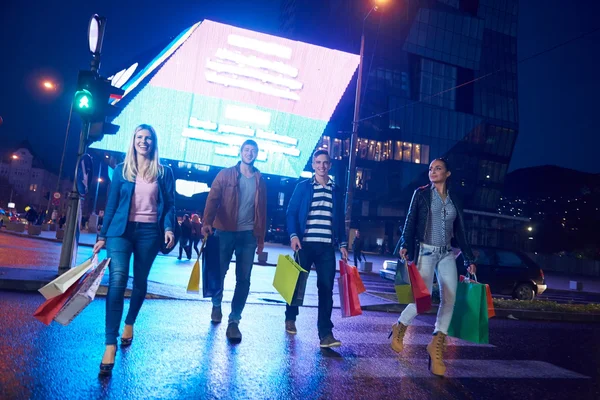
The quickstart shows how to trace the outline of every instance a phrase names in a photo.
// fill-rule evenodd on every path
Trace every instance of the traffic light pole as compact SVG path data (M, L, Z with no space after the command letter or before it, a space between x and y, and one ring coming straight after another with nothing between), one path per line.
M81 131L77 161L72 190L69 195L69 203L63 240L61 251L58 274L61 275L75 266L80 232L81 210L81 201L82 197L79 192L77 183L78 177L78 169L81 168L81 160L87 149L87 139L90 127L89 121L84 120Z

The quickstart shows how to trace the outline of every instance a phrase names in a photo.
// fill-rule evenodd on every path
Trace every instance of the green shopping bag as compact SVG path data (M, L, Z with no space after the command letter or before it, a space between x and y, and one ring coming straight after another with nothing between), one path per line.
M415 302L412 290L410 283L409 275L407 269L406 263L398 259L397 266L395 276L395 289L397 296L399 304L410 304Z
M448 331L448 335L453 337L480 344L489 344L489 331L488 312L486 286L466 279L458 283L456 298L453 315Z
M273 284L275 288L282 296L289 306L294 302L294 305L301 305L303 299L297 299L298 295L304 297L304 290L307 280L308 272L301 267L291 256L279 254ZM303 274L302 279L301 279L301 273ZM297 289L297 286L302 286Z

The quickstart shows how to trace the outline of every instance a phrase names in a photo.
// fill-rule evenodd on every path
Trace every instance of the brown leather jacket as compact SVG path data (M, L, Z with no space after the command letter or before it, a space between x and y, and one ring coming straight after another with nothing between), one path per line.
M203 220L203 223L210 225L218 230L231 231L236 231L237 227L238 208L239 200L239 192L238 181L241 174L240 167L240 162L235 166L224 169L219 172L212 183L206 203ZM259 170L255 168L256 186L254 228L253 232L257 240L257 245L264 245L264 240L266 232L266 184Z

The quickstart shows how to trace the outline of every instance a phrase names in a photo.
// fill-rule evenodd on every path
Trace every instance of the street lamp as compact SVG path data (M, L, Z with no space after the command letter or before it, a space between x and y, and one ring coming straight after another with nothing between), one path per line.
M17 160L19 157L15 154L14 154L10 157L14 160Z
M42 84L43 88L50 91L51 90L55 90L56 88L56 84L53 82L49 80L44 80Z
M349 234L350 227L352 216L352 207L354 190L356 175L356 148L358 128L360 112L360 105L361 89L363 70L365 31L365 25L368 18L373 11L378 11L380 6L388 2L385 0L376 0L374 5L370 9L363 19L361 36L360 53L355 100L352 131L350 139L349 163L348 170L347 189L345 209L345 231Z

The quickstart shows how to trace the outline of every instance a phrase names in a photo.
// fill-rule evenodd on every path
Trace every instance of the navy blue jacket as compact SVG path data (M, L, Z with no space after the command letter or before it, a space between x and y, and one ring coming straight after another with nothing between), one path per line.
M135 183L125 180L123 176L123 164L120 164L115 168L105 211L104 219L101 231L98 238L104 240L108 237L115 237L122 236L125 232L129 217L132 198L135 188ZM164 172L159 178L159 188L157 209L158 211L157 221L161 232L169 231L173 231L173 225L175 217L174 190L174 179L172 170L169 167L163 166Z
M287 228L290 238L297 236L302 242L302 237L306 229L306 223L312 201L314 190L314 178L301 181L297 184L289 202L286 214L287 224ZM345 219L343 198L343 194L339 186L333 183L332 190L333 194L333 224L332 228L333 234L333 242L338 244L341 247L347 247L347 242L345 230Z

